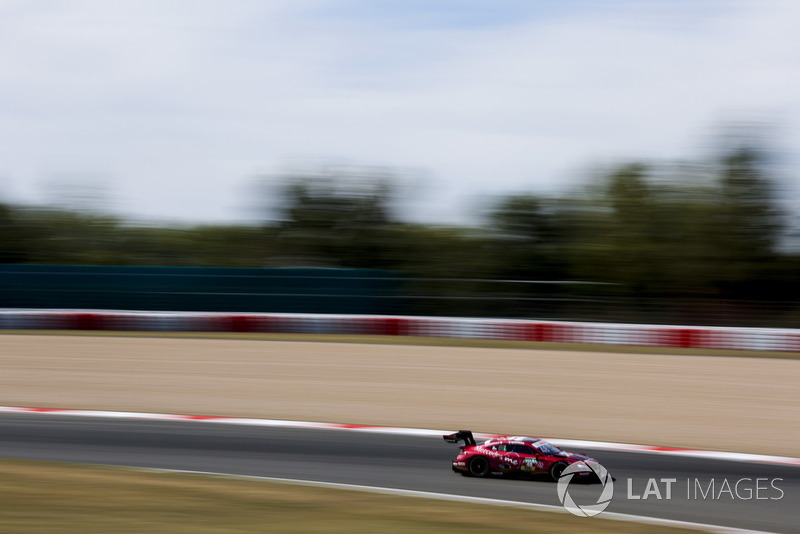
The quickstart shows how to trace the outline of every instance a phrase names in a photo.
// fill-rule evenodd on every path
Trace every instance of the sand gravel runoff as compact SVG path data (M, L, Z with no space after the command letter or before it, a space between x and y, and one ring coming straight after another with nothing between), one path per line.
M446 429L471 429L477 431L800 456L800 360L681 355L629 354L573 351L211 339L180 339L137 337L2 335L0 339L0 405L218 415Z

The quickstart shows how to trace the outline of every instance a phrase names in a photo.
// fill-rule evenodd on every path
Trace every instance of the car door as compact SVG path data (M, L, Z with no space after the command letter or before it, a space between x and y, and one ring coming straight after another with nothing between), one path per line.
M538 452L533 448L527 445L516 444L512 445L514 452L519 454L521 462L520 471L528 473L538 473L543 471L543 463L540 461Z
M505 472L511 472L519 469L521 464L521 459L519 454L513 451L511 445L503 444L498 444L487 447L491 459L490 461L493 469Z

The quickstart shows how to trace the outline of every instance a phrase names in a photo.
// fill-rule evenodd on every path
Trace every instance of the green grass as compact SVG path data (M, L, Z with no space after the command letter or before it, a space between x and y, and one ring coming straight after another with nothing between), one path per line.
M435 532L480 533L498 529L504 533L583 534L678 534L687 530L594 518L588 519L561 514L487 505L466 504L411 497L400 497L347 490L320 488L272 482L187 474L159 473L118 468L0 459L0 533L82 534L87 533L245 533L264 532L287 533L379 533Z
M792 352L711 349L593 344L539 342L460 338L328 334L197 332L114 331L60 330L0 330L0 335L59 335L82 336L170 338L222 339L277 341L297 341L331 343L355 343L392 345L465 347L540 350L556 350L607 353L647 354L760 358L783 359L800 359L800 353Z

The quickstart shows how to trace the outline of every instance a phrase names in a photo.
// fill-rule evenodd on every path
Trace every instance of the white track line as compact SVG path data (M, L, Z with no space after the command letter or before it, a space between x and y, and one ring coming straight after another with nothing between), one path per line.
M219 477L242 480L276 482L297 485L373 493L406 497L431 499L454 502L511 507L555 513L568 514L566 510L560 506L449 494L383 487L294 479L247 475L237 475L224 473L184 470L139 468L128 468L138 471L161 473L186 474ZM595 517L605 519L687 529L708 532L714 534L775 534L769 532L744 529L707 524L641 516L611 512L605 512Z
M223 424L287 428L324 429L425 437L439 437L453 430L444 430L345 424L320 422L190 415L155 413L60 409L9 406L0 406L0 413L17 413L104 418L111 419L129 419L159 421L190 422L203 422ZM800 458L744 453L663 447L610 442L575 440L553 438L548 440L557 445L572 448L584 448L626 452L631 452L682 456L751 463L762 463L800 467ZM474 433L477 439L489 439L496 434Z

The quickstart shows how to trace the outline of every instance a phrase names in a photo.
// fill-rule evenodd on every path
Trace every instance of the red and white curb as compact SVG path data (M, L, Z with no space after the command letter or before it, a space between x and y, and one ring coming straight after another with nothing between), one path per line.
M174 414L67 409L8 406L0 406L0 413L20 413L102 418L109 419L127 419L181 422L203 422L223 424L286 428L317 429L337 430L428 437L439 437L454 430L443 430L397 427L334 423L286 420ZM762 463L800 467L800 458L744 453L665 447L611 442L547 438L551 443L568 448L583 448L613 451L671 455L703 458L751 463ZM475 433L477 439L487 439L498 436L497 434Z

